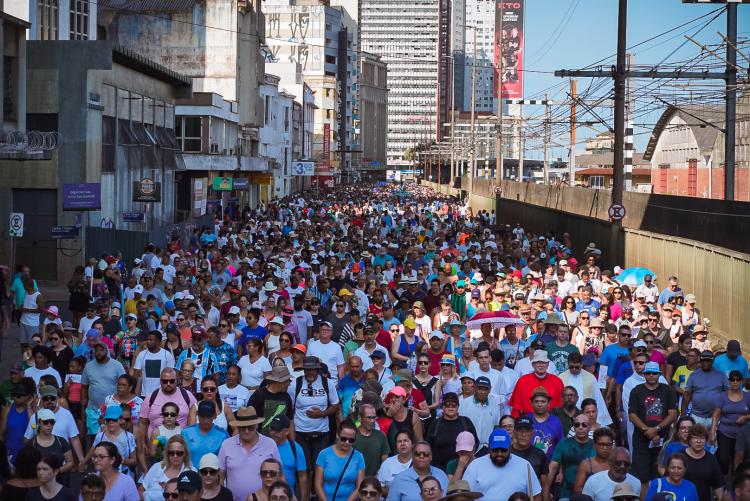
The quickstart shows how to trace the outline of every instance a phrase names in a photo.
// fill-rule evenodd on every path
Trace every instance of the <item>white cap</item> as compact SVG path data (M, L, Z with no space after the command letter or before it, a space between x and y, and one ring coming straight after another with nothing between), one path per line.
M232 306L228 311L228 313L232 315L236 315L240 313L240 311L239 307L235 306Z
M280 316L277 316L273 318L269 323L273 323L278 324L283 326L284 325L284 321L283 320Z
M532 364L536 362L545 362L549 363L550 361L548 357L547 351L543 350L536 350L533 355L531 362Z
M142 285L140 283L133 288L133 292L142 294L144 291L144 289Z
M37 420L40 421L44 421L51 420L55 421L56 419L54 412L48 409L40 409L37 413Z
M184 294L181 292L176 292L174 295L174 300L180 300L184 299Z
M219 459L214 453L208 453L203 455L200 461L199 465L199 469L210 468L215 470L219 470Z

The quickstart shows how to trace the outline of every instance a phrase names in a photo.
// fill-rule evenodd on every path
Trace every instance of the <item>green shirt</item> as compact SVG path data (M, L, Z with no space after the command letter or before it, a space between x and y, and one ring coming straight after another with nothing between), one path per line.
M554 364L558 374L561 374L567 370L568 370L568 357L570 354L580 351L575 346L569 343L562 347L558 346L557 342L553 342L546 345L546 351L551 363Z
M560 493L560 498L566 498L572 496L572 489L574 485L578 468L581 462L586 459L595 455L595 451L593 445L593 441L590 439L583 444L577 442L575 438L566 438L555 447L551 460L560 464L563 472L563 481Z
M390 449L386 437L382 431L378 430L374 430L370 436L362 435L358 428L355 438L354 449L358 451L363 455L365 462L365 476L376 476L382 462L382 456L390 456Z

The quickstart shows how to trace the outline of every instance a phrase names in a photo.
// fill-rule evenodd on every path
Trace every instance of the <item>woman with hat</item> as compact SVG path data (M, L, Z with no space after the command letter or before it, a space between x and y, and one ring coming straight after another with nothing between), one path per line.
M417 325L415 319L410 316L403 321L404 332L394 339L391 351L391 359L394 361L401 361L408 362L415 354L417 345L420 340L415 334L415 332Z
M83 462L85 466L91 458L95 446L102 442L111 442L117 447L122 459L120 467L120 471L127 474L134 470L137 462L136 451L136 444L134 435L122 428L120 420L123 414L123 411L120 405L112 405L107 407L103 417L104 425L100 431L96 434L92 442L92 445Z
M437 408L442 400L443 395L447 393L452 393L461 394L461 382L456 369L456 358L450 354L444 354L441 359L440 364L440 372L435 388L432 408Z
M343 501L350 500L364 477L365 463L363 455L353 448L357 432L356 426L351 420L345 420L340 424L335 443L331 446L321 451L316 460L315 467L315 491L320 501Z
M453 481L449 484L446 492L446 496L438 499L438 501L472 501L482 497L481 493L472 491L467 481L458 479Z
M41 409L36 414L36 434L32 439L30 444L41 453L42 456L54 456L58 458L63 466L60 468L61 480L66 486L69 482L68 473L72 470L75 465L72 450L69 441L52 433L56 420L55 413L48 409Z
M391 449L395 449L395 436L398 431L407 430L414 434L417 441L421 441L423 436L423 427L420 419L416 412L408 408L407 400L408 396L407 391L400 386L394 386L388 393L384 400L386 408L386 415L394 419L388 430L389 445Z

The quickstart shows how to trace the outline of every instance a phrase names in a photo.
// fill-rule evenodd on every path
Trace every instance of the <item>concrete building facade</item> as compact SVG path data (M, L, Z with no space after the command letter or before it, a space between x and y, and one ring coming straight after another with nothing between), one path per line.
M445 0L362 0L361 7L360 29L361 49L380 56L388 69L388 136L387 161L390 168L408 168L412 163L404 157L419 144L427 144L441 139L441 126L449 115L447 74L451 65L443 63L444 56L449 54L449 2Z
M360 153L359 169L368 173L379 172L384 175L387 162L387 125L388 107L387 66L379 56L367 53L362 53L360 59L359 86L359 100L362 119L359 123Z
M0 2L0 53L3 57L0 67L0 74L2 85L0 85L0 132L16 130L25 131L26 127L26 30L32 26L29 20L29 0L19 0L14 2Z
M269 187L269 191L264 198L267 200L274 196L281 197L288 195L291 191L292 185L291 167L292 157L292 118L294 96L279 90L279 77L266 73L265 82L261 87L261 98L264 104L264 118L263 125L260 129L260 156L265 159L268 163L273 182Z

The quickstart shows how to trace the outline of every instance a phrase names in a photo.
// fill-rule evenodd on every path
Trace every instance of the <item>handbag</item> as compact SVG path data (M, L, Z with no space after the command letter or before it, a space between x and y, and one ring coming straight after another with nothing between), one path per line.
M330 501L336 501L336 496L346 471L353 457L354 451L352 451L349 456L346 463L343 468L341 474L338 479L332 496Z

